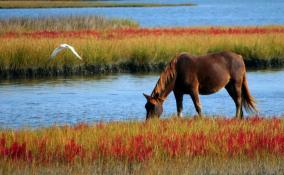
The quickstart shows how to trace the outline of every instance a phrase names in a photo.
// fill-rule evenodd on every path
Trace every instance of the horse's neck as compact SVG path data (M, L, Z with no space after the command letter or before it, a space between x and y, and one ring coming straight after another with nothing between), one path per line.
M161 74L159 80L158 80L154 89L151 95L153 97L158 97L164 100L169 94L172 90L173 90L176 78L176 71L175 66L176 62L176 58L169 63L165 69Z
M174 87L175 82L175 78L174 77L171 81L165 88L161 93L160 96L161 94L161 99L165 100L169 94L170 94Z
M165 99L166 99L169 94L173 89L173 86L174 82L170 82L168 85L163 88L160 88L159 83L159 81L158 81L156 86L153 91L151 95L153 97L157 97L164 100Z

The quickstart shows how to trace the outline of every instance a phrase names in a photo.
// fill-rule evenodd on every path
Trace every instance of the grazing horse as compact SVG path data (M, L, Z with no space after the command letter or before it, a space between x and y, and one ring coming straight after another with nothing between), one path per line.
M182 116L183 102L183 95L188 94L191 96L196 110L199 116L202 116L201 105L199 98L199 94L204 95L212 94L224 87L232 98L236 106L236 118L243 118L243 114L242 105L248 111L257 111L254 99L250 94L247 81L245 64L241 55L231 52L220 52L218 53L214 53L203 56L192 56L187 53L183 53L179 54L169 62L161 74L151 95L142 94L148 99L145 107L147 112L146 116L146 120L155 116L159 118L163 111L163 103L164 101L171 91L173 91L175 96L178 116Z

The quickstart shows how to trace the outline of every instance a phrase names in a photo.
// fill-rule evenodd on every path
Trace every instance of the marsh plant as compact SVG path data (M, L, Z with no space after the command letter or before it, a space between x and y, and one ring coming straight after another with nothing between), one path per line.
M175 118L163 120L151 120L147 122L122 122L100 123L90 125L82 123L74 126L55 126L44 128L11 130L3 128L0 132L0 170L3 174L19 172L43 172L48 170L73 172L80 171L103 173L121 173L144 172L149 174L166 173L191 172L195 174L210 172L230 174L235 173L239 174L246 173L266 174L270 173L274 174L283 172L284 146L284 121L280 118L263 118L257 116L243 120L224 118L213 118L209 117L202 119L189 118L185 119ZM66 171L66 167L72 168Z
M54 17L42 17L32 18L24 17L20 18L18 17L6 19L0 19L0 33L11 32L11 31L15 32L38 31L66 31L87 30L91 30L106 29L115 28L136 27L140 26L136 22L132 20L124 19L108 18L100 16L70 16Z
M89 74L109 72L132 72L159 71L163 69L164 65L178 53L183 52L188 52L193 55L204 55L209 53L227 50L235 52L242 55L248 68L271 67L280 67L284 65L284 31L283 27L260 27L256 28L185 28L153 29L134 28L114 29L99 30L51 31L21 32L9 32L3 33L0 37L0 73L2 77L21 76L72 75L73 74ZM62 43L67 43L74 46L83 59L82 61L78 60L68 51L59 54L54 60L50 61L48 59L52 51Z

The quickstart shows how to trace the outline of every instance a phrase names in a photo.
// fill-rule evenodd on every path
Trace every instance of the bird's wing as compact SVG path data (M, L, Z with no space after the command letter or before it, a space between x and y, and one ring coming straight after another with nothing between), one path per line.
M68 48L69 48L78 59L82 60L82 59L79 54L78 54L74 48L75 47L73 47L69 45L65 44L67 47Z
M55 48L50 57L50 59L54 59L52 58L56 57L56 55L60 52L66 48L58 47L56 48Z

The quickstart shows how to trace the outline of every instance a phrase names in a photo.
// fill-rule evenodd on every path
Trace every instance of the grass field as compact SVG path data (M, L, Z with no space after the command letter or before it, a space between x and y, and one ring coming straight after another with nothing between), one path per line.
M82 75L115 72L137 72L160 71L170 59L180 52L188 52L193 55L204 55L209 53L227 50L228 51L233 51L242 55L248 68L266 68L283 67L284 63L284 26L233 27L209 27L177 28L139 28L139 24L134 21L125 19L112 19L95 16L66 16L68 17L48 18L17 18L5 20L0 20L0 43L0 77L5 78L20 76L25 77L45 76L68 75L78 74ZM83 61L77 60L69 51L61 52L55 60L48 60L51 53L60 43L67 43L74 46L79 53L83 57Z
M0 132L0 173L5 174L9 173L22 174L33 173L37 174L48 173L54 174L59 173L81 174L104 173L121 174L141 173L154 174L175 173L198 174L203 173L232 174L282 174L284 170L283 165L284 161L284 118L267 118L253 117L243 120L207 117L203 119L186 118L182 119L175 118L163 120L154 120L147 122L122 122L100 123L91 125L83 124L78 124L74 126L55 126L47 128L10 130L4 128Z
M33 0L24 0L22 1L0 1L0 8L67 8L72 7L76 8L81 7L113 7L111 8L118 7L164 7L185 6L192 6L195 5L190 3L180 4L167 4L161 3L163 4L155 3L121 3L117 2L97 1L87 1L81 0L73 1L67 0L55 1Z
M169 60L174 57L177 53L186 51L194 55L202 55L213 52L224 51L224 50L233 51L242 55L248 68L263 68L280 67L284 65L284 28L281 26L268 26L266 27L230 27L222 28L218 27L210 28L155 28L151 29L143 28L124 28L100 30L82 30L60 31L55 30L47 31L26 31L22 28L18 30L10 31L5 30L0 36L0 73L1 77L26 76L45 76L100 73L111 72L135 72L160 71ZM53 49L57 47L61 43L67 43L74 46L78 52L83 57L83 61L78 60L68 51L63 52L58 55L56 59L50 61L48 59Z
M28 18L26 17L18 18L0 19L0 35L2 34L14 32L21 33L25 32L48 31L59 32L87 30L95 30L125 28L135 28L139 27L139 24L133 20L125 19L108 18L100 16L64 16L60 17L48 17Z

